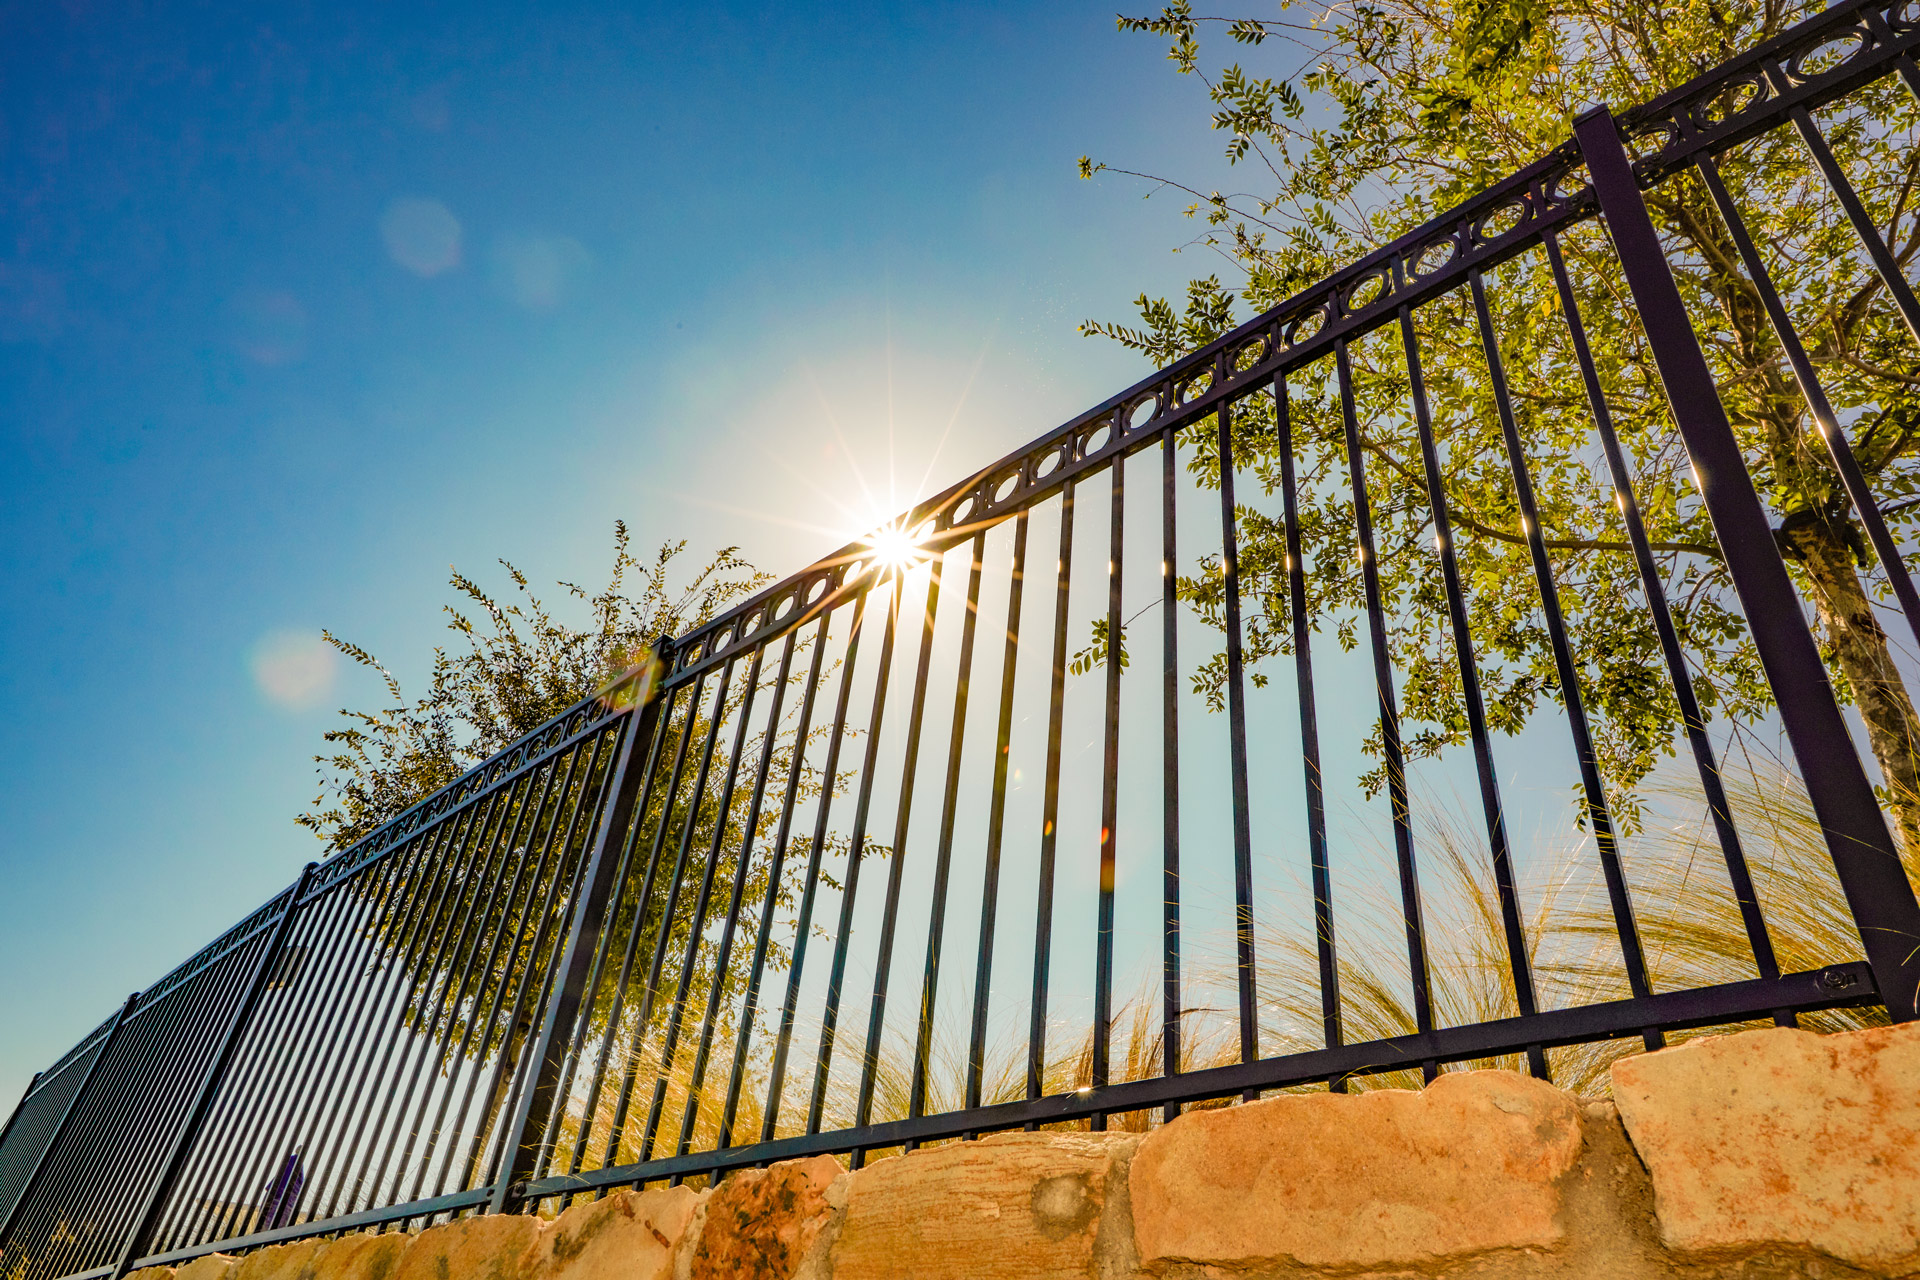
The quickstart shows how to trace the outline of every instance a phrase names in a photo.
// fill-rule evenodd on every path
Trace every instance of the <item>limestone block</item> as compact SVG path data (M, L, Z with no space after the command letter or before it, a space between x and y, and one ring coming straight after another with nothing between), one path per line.
M402 1232L388 1232L383 1234L365 1233L345 1236L328 1244L312 1261L309 1280L387 1280L413 1239Z
M240 1257L226 1280L311 1280L314 1260L327 1248L327 1242L317 1237L256 1250Z
M1570 1094L1511 1071L1445 1073L1424 1091L1376 1090L1349 1095L1307 1094L1189 1113L1143 1139L1130 1176L1133 1217L1141 1263L1188 1262L1228 1266L1262 1262L1345 1268L1419 1265L1497 1249L1552 1247L1562 1240L1560 1178L1572 1168L1583 1145L1579 1112Z
M210 1254L194 1259L174 1271L175 1280L224 1280L239 1260L235 1256L222 1254Z
M828 1191L844 1171L831 1156L778 1163L765 1170L741 1170L726 1178L708 1197L703 1228L691 1259L690 1280L791 1280L831 1220L835 1209L828 1201Z
M540 1241L543 1226L538 1219L521 1214L481 1215L459 1219L427 1229L412 1237L394 1269L392 1280L527 1280L531 1254Z
M574 1205L545 1227L527 1260L526 1280L670 1280L674 1254L702 1197L685 1186L639 1192L624 1190Z
M175 1275L175 1269L171 1267L160 1266L131 1271L125 1280L172 1280Z
M1092 1275L1095 1243L1107 1197L1109 1173L1139 1140L1118 1135L1042 1132L995 1135L977 1142L957 1143L877 1162L849 1177L845 1218L833 1252L833 1280L980 1280L1033 1280Z
M1662 1238L1669 1247L1689 1253L1799 1244L1858 1266L1899 1275L1920 1269L1920 1023L1825 1036L1784 1027L1699 1038L1675 1048L1622 1060L1612 1067L1613 1093L1632 1142L1650 1172Z

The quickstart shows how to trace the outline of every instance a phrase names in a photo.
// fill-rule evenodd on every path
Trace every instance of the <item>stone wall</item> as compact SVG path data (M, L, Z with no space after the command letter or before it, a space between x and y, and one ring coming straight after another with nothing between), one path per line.
M708 1192L681 1188L618 1193L546 1221L531 1216L475 1217L423 1231L277 1246L239 1258L212 1257L140 1280L828 1280L998 1280L1238 1277L1846 1277L1920 1275L1920 1025L1826 1037L1779 1028L1703 1039L1615 1065L1612 1103L1585 1101L1527 1077L1494 1071L1446 1073L1425 1091L1290 1095L1252 1104L1193 1112L1147 1135L1008 1133L877 1161L851 1175L826 1156L735 1174Z

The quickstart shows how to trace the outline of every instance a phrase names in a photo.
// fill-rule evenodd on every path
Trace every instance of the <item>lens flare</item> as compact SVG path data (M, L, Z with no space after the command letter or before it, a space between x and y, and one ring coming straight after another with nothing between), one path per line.
M883 574L902 574L929 558L927 551L919 545L912 533L899 524L888 524L865 539L876 572Z
M250 656L252 671L258 690L268 702L284 710L296 712L317 710L331 697L337 671L336 653L324 638L310 632L282 631L269 634L256 643Z

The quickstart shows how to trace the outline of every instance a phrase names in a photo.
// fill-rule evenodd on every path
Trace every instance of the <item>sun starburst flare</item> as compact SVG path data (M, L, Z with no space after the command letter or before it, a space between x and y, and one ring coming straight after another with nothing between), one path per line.
M920 542L913 531L908 530L902 523L894 522L882 526L864 539L870 555L873 568L878 575L904 574L930 558L930 553Z

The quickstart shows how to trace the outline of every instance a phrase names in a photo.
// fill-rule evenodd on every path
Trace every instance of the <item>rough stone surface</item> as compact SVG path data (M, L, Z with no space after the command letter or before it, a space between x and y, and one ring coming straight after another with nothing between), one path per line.
M1560 1178L1571 1169L1582 1145L1580 1117L1572 1097L1542 1082L1506 1071L1447 1073L1422 1092L1379 1090L1350 1095L1310 1094L1188 1114L1145 1138L1132 1165L1131 1198L1139 1255L1147 1265L1174 1261L1237 1266L1266 1262L1348 1267L1415 1266L1494 1250L1555 1247L1562 1239Z
M525 1260L525 1280L670 1280L675 1253L701 1197L685 1186L640 1192L619 1190L600 1200L574 1205L545 1227Z
M388 1280L413 1238L404 1233L389 1232L384 1234L364 1233L345 1236L328 1244L313 1261L309 1280Z
M1801 1244L1852 1264L1896 1275L1920 1270L1920 1024L1825 1036L1782 1027L1699 1039L1675 1048L1621 1061L1612 1067L1613 1091L1633 1144L1650 1171L1662 1237L1668 1245L1687 1254Z
M424 1231L300 1243L140 1273L140 1280L1031 1280L1668 1280L1873 1280L1920 1275L1920 1029L1902 1028L1833 1037L1774 1031L1718 1038L1619 1063L1614 1076L1619 1103L1581 1100L1510 1073L1448 1073L1424 1093L1381 1091L1356 1096L1304 1095L1190 1115L1146 1138L1082 1133L1007 1134L880 1161L853 1175L825 1156L732 1175L710 1191L621 1192L547 1222L525 1215L465 1219Z
M393 1270L393 1280L527 1280L532 1252L539 1243L543 1226L537 1218L520 1214L477 1215L443 1224L415 1234Z
M226 1280L312 1280L318 1256L329 1248L328 1242L315 1238L255 1250L241 1257L228 1276Z
M1019 1133L948 1145L878 1162L849 1176L845 1216L833 1253L833 1280L981 1280L1034 1280L1095 1275L1095 1252L1115 1170L1139 1139L1084 1133Z
M238 1261L233 1255L211 1254L192 1260L174 1271L175 1280L225 1280Z
M691 1256L689 1280L793 1280L834 1218L835 1210L827 1195L844 1170L833 1158L825 1155L776 1164L765 1170L744 1170L727 1177L710 1195L704 1209L704 1224Z
M175 1269L171 1267L159 1266L137 1270L129 1273L127 1280L172 1280L175 1274Z

